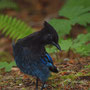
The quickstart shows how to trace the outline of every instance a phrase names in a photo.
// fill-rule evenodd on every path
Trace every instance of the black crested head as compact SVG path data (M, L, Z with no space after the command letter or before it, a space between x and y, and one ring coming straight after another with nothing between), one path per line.
M24 37L24 38L17 41L17 44L19 44L25 47L31 48L39 48L44 46L48 44L51 44L55 46L60 50L61 50L61 49L58 43L58 35L56 31L49 23L45 21L44 24L44 28L40 31L33 33L26 37ZM33 46L34 47L32 47L32 46Z
M44 23L44 27L41 32L43 32L43 39L46 44L51 44L52 40L53 41L56 43L58 43L58 35L56 31L49 23L45 21Z
M56 31L49 23L45 21L44 23L44 27L41 31L41 33L43 36L42 35L42 40L45 45L50 44L54 44L52 45L56 46L60 51L61 49L58 43L58 35Z

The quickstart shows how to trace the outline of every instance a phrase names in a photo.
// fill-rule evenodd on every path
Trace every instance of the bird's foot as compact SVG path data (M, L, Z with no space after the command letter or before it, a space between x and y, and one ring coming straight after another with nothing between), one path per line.
M44 82L41 88L41 90L42 90L45 88L49 86L46 84L44 83L46 82Z

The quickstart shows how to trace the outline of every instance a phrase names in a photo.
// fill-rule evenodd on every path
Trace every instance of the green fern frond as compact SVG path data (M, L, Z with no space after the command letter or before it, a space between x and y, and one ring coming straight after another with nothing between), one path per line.
M71 49L75 52L85 56L90 56L90 44L86 44L88 45L84 44L89 41L90 41L90 33L86 34L82 34L78 35L78 36L75 40L71 39L63 40L65 39L60 40L59 43L61 47L62 50L67 51L70 49ZM53 47L54 48L47 48L46 50L50 53L55 53L53 52L57 51L57 49Z
M90 24L90 13L86 13L76 18L71 21L72 23L72 25L77 24L77 23L84 26L87 26L87 24Z
M22 38L28 35L33 32L32 28L30 27L26 24L20 20L18 20L15 18L10 17L6 15L0 15L0 31L1 29L3 34L4 32L5 36L8 36L13 39L17 39Z
M69 33L71 29L71 22L67 20L61 19L62 20L56 19L52 19L50 22L51 25L55 28L58 33L60 37L66 35L64 34L69 34Z
M90 3L86 2L86 0L77 0L79 1L75 0L67 0L67 2L64 6L59 12L60 17L61 16L63 16L68 19L54 19L50 21L50 25L51 23L55 28L57 31L58 33L59 31L60 36L65 36L63 35L69 34L70 31L72 26L76 24L81 24L79 25L87 26L87 24L90 24L90 7ZM86 8L84 5L84 2L89 4ZM74 4L75 2L75 6Z
M64 8L59 12L60 15L65 17L69 18L69 20L72 24L73 25L77 23L85 26L88 24L86 23L90 23L90 15L89 10L90 12L90 7L86 8L82 7L83 6L80 6L76 7L72 7L74 8L70 7Z
M76 7L81 6L86 7L90 7L90 0L67 0L65 6L63 7L69 7L67 6L71 7L75 7L76 5Z
M72 40L62 40L60 43L60 45L62 49L63 50L68 51L71 47L73 44Z
M78 24L82 25L87 27L87 24L88 26L87 30L88 28L88 32L90 32L90 26L88 24L90 24L90 3L86 2L86 0L77 0L79 1L75 0L67 0L67 2L64 7L60 10L59 15L61 16L63 16L68 19L54 19L50 21L50 24L53 25L56 30L59 34L59 36L63 36L70 33L70 29L71 30L73 25ZM86 42L90 41L90 33L89 33L85 35L80 35L76 38L78 39L72 40L73 39L68 40L67 38L67 40L63 40L59 41L61 46L61 49L67 51L70 49L71 49L75 52L82 54L80 55L85 55L89 56L90 55L90 51L89 47L90 45L88 44L89 45L85 45ZM86 7L86 3L88 3L87 5Z
M14 2L10 0L0 0L0 10L7 8L18 9L18 5Z
M90 47L89 49L90 44L86 45L85 43L89 41L90 41L90 33L86 34L81 34L76 38L78 39L73 40L73 45L71 47L74 51L81 54L81 55L85 55L89 56L90 54Z
M80 6L76 7L72 7L62 8L62 9L59 13L59 15L67 17L67 18L72 19L77 17L85 13L89 13L87 12L90 11L90 7L86 8L82 7L83 6Z
M78 35L77 39L76 39L72 42L77 43L84 44L89 41L90 41L90 33L86 34L82 34Z

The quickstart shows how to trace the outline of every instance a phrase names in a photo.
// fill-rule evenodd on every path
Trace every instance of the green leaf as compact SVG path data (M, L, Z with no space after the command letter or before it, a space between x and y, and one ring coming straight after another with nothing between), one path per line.
M5 68L5 71L8 72L12 70L10 69L14 66L16 66L15 62L14 61L10 63L4 62L0 62L0 69Z
M78 37L72 42L79 44L84 44L88 41L90 41L90 33L86 34L82 34L78 35Z
M65 20L61 19L63 20L56 19L52 19L50 22L51 25L55 28L59 35L60 36L62 36L66 34L70 34L69 33L71 29L71 23L67 20Z
M70 7L81 6L86 7L90 7L90 0L67 0L64 6L65 8L69 6Z
M62 40L60 43L61 49L67 51L70 49L73 43L72 40Z
M4 68L8 63L6 62L0 62L0 69Z
M18 9L18 5L14 2L10 0L0 0L0 10L10 8L18 10L16 9Z
M10 17L6 15L0 15L0 30L2 30L2 33L5 33L5 36L9 36L10 38L14 40L15 39L19 39L24 37L32 33L33 31L34 30L30 27L24 22L20 20L18 20L15 18Z
M90 28L89 24L86 28L88 32L89 34L90 32Z
M73 42L73 45L70 47L75 50L73 51L77 51L75 52L82 54L80 55L84 55L89 56L90 54L90 44L85 45L86 42L90 41L90 33L86 34L82 34L78 35L77 40L76 38Z
M67 0L67 1L64 6L59 12L60 17L61 16L64 16L66 18L64 19L52 19L50 22L51 26L52 24L54 28L55 28L59 35L61 37L65 35L70 33L70 29L71 30L73 25L78 24L85 26L87 26L87 24L90 24L90 1L89 0L85 1L87 0L80 0L76 2L76 0Z
M71 20L71 21L73 25L78 23L79 24L84 26L88 26L86 25L90 23L90 13L86 13L84 14L83 14Z
M90 56L90 44L82 46L84 47L84 51L80 53L85 56Z
M77 6L74 7L66 7L61 9L63 10L60 10L59 15L62 16L69 18L69 20L72 24L73 25L77 23L83 25L85 25L86 27L87 23L90 23L90 13L87 11L90 11L90 7L86 8L85 8L81 6L75 7ZM69 12L68 13L68 11L69 11Z

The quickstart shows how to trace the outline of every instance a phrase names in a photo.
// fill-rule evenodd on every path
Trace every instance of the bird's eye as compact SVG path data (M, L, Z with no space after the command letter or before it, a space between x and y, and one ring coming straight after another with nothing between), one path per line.
M52 40L52 38L51 34L48 34L48 39L51 40Z

